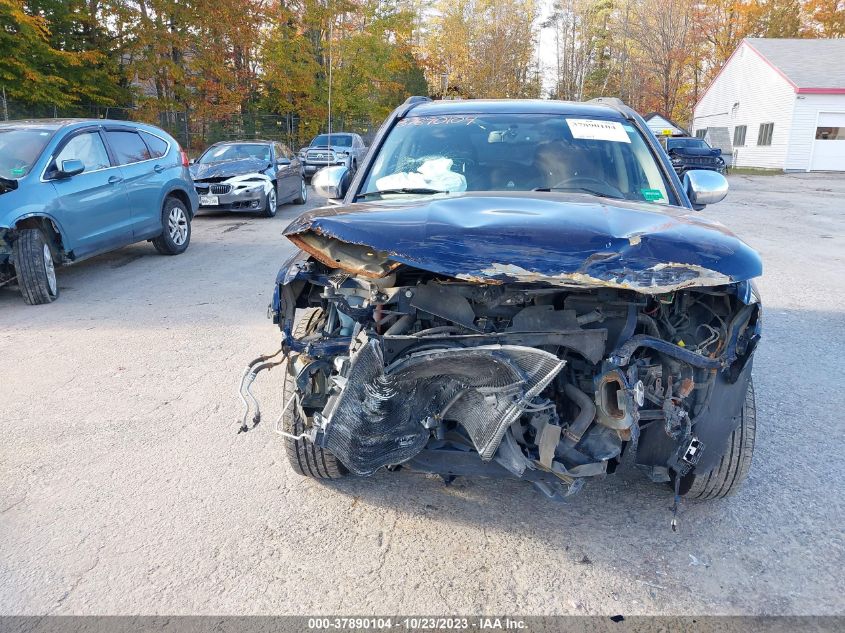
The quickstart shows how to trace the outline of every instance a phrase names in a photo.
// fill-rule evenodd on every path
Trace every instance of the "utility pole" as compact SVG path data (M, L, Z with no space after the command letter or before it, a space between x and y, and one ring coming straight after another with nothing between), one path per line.
M333 31L333 26L334 18L330 9L329 14L329 30L328 53L329 70L328 75L328 145L331 149L332 117L332 103L331 99L332 95L332 53ZM327 0L327 7L330 8L330 4Z
M2 88L2 96L3 112L4 120L7 121L9 120L7 103L5 87L4 85Z

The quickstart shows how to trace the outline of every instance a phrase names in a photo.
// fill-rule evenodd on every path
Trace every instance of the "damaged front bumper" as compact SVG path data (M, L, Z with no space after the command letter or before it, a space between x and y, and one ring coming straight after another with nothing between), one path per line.
M263 174L250 174L211 182L195 181L195 188L199 196L199 209L204 210L241 211L257 211L265 208L267 203L267 197L273 186L271 179Z
M283 350L292 358L295 392L290 410L306 430L301 437L332 453L353 473L364 476L397 465L442 475L516 476L531 481L549 495L567 495L579 489L586 478L614 471L626 446L637 440L637 462L656 480L667 480L672 473L706 472L719 462L749 384L752 358L761 330L760 304L750 281L648 296L624 290L564 288L525 282L494 285L436 279L411 270L412 286L400 271L374 281L329 268L299 251L280 272L271 313L283 332ZM317 305L326 312L322 329L303 337L292 336L295 309Z

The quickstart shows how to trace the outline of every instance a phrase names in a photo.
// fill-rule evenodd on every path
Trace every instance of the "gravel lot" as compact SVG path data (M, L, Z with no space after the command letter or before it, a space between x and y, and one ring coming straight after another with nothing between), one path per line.
M287 467L280 439L272 432L281 372L261 376L258 386L269 420L249 433L236 435L241 410L235 386L246 361L278 346L277 329L265 318L275 273L291 246L279 233L302 208L287 205L273 221L229 214L197 217L188 253L175 258L159 257L148 243L131 246L59 272L60 300L51 306L26 307L15 289L0 289L0 358L3 364L0 457L0 614L301 614L310 613L543 614L843 614L841 575L845 562L842 441L845 398L838 375L845 350L845 177L817 175L732 177L728 200L703 212L727 224L764 255L765 274L759 285L766 303L765 338L755 361L759 438L750 477L739 496L718 502L685 505L679 534L670 532L670 490L648 482L631 465L602 481L592 481L567 505L550 502L526 483L460 479L448 487L436 479L403 473L353 479L329 486L298 477Z

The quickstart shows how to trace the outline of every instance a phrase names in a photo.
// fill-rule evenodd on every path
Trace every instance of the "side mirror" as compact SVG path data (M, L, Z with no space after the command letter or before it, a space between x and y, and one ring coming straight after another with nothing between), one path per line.
M290 160L286 158L281 157L277 159L277 166L286 166L291 164Z
M56 178L68 178L82 173L85 169L83 162L78 159L70 159L62 161L56 173Z
M709 204L717 203L724 199L728 192L729 186L727 179L720 173L708 170L690 170L685 173L683 184L692 205L698 210Z
M350 183L351 175L346 166L330 166L322 169L315 174L312 179L312 185L316 193L331 200L336 199L342 199L345 195Z

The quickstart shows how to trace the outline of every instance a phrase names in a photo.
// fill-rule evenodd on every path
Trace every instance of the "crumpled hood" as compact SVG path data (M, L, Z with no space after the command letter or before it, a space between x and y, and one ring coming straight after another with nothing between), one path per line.
M317 209L298 217L283 233L298 246L328 266L371 277L385 276L401 264L456 278L489 283L525 281L577 287L615 287L655 294L692 286L712 286L747 280L762 274L762 264L758 254L719 223L702 218L687 209L653 204L611 200L578 194L496 192L363 203Z
M269 163L252 158L231 160L202 164L197 164L191 165L190 169L191 175L194 180L202 180L210 178L215 178L228 177L252 173L261 173L268 168Z

